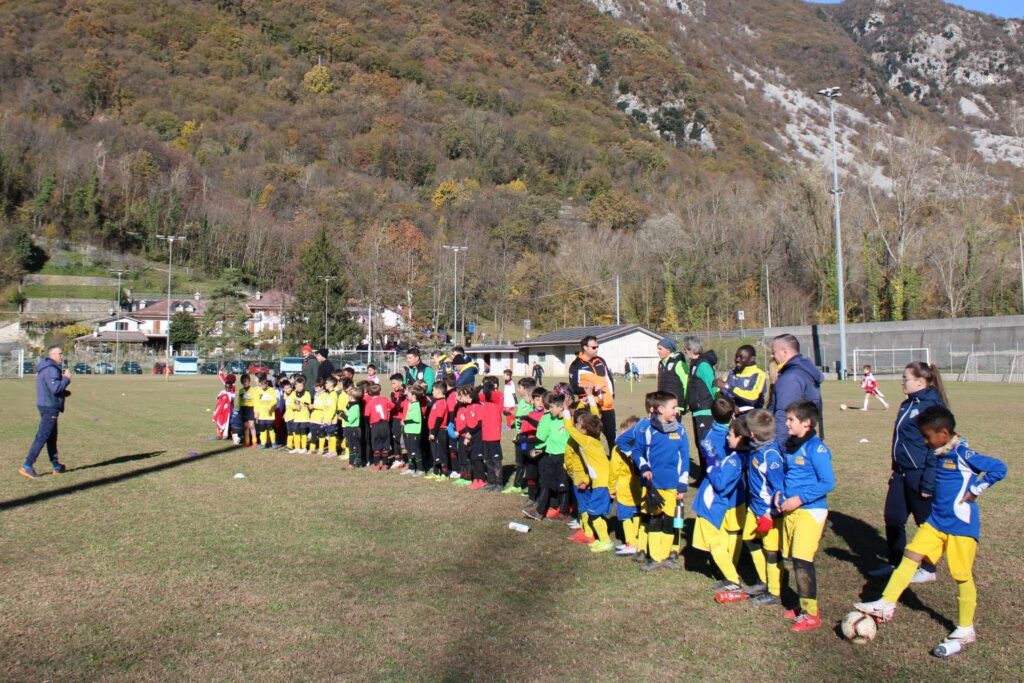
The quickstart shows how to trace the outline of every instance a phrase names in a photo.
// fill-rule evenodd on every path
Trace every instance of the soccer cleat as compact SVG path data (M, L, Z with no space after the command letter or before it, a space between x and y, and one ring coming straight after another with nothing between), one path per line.
M646 551L642 549L638 549L635 555L631 556L633 560L641 564L647 563L648 557Z
M582 544L591 544L596 542L596 538L592 536L588 536L582 529L576 531L572 536L568 537L568 540L575 543Z
M336 453L328 452L324 452L323 454L322 452L322 457L327 458L337 458L337 454Z
M883 622L887 622L892 620L895 612L896 604L879 599L871 602L860 602L853 604L856 610L873 617L878 621Z
M890 564L885 564L867 571L866 575L873 578L890 576L895 571L895 567Z
M572 530L578 530L582 528L578 520L573 519L568 522L567 526Z
M589 548L590 552L595 553L600 553L607 552L613 550L613 544L609 540L604 542L592 542Z
M402 469L405 465L402 461L398 460L395 460L392 464L390 468L390 469L394 470L398 469Z
M976 634L973 627L958 627L952 631L940 644L933 649L932 654L937 657L942 658L946 658L961 652L966 645L976 642Z
M506 494L517 493L518 491L512 482L511 482L503 488L501 492Z
M486 482L481 479L477 479L472 482L469 486L470 490L478 490L482 489L486 486Z
M455 485L466 487L470 487L472 484L470 480L460 478L454 481Z
M558 521L562 521L566 519L566 516L554 508L549 508L546 514L546 519L551 520Z
M681 569L682 566L678 559L678 556L674 557L670 556L661 563L665 569Z
M751 597L767 593L767 585L762 583L758 583L747 587L742 590L746 595Z
M638 551L636 547L629 545L623 545L616 549L615 552L616 555L622 557L628 556L632 556L636 555Z
M640 571L646 573L662 570L667 568L663 562L656 562L649 559L640 567Z
M749 597L743 590L735 590L733 591L722 591L715 594L714 597L715 602L722 604L741 602L747 600Z
M793 623L790 630L794 632L807 632L821 627L822 623L819 616L806 613L799 616Z
M928 583L936 581L936 572L932 571L928 571L920 567L916 571L911 580L911 584L919 584Z
M801 614L799 608L785 610L783 614L783 618L789 621L794 621L798 619Z
M727 580L718 580L711 588L711 592L716 593L725 590L740 590L740 587L734 583Z
M538 513L536 509L532 508L527 508L522 510L522 514L526 517L533 520L539 521L543 520L543 516Z
M775 596L766 592L750 598L750 603L757 606L766 606L779 604L779 599Z
M53 465L53 474L59 474L64 473L68 471L68 468L64 465L60 463L56 463L58 464Z
M39 475L31 468L27 468L23 465L18 470L19 474L30 479L38 479Z
M461 474L457 472L453 472L448 475L450 479L455 480L457 480L461 478Z

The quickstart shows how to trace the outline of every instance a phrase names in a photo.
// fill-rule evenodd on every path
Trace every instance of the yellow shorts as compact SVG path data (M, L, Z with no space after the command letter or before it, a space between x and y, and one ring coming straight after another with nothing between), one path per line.
M677 499L676 501L677 491L674 489L658 489L658 493L662 496L664 502L661 508L653 511L648 511L650 515L663 514L672 517L676 514Z
M744 522L746 515L746 505L740 505L726 511L723 521L722 528L728 532L740 532L744 527Z
M756 532L758 518L752 513L749 512L745 517L742 536L742 541L748 541L760 538L766 551L778 551L780 547L780 530L782 526L782 519L775 518L772 528L762 536Z
M783 557L799 559L812 563L816 553L823 533L828 511L820 508L812 509L799 508L794 511L785 514L783 519L782 546Z
M725 526L720 527L716 527L708 520L697 516L695 522L692 541L692 546L700 550L710 552L713 547L718 546L726 546L728 542L729 531L725 529Z
M952 535L937 530L926 523L921 525L911 542L906 547L906 551L921 555L933 564L937 564L944 553L946 555L950 574L954 580L960 582L970 580L977 549L977 540L971 537Z

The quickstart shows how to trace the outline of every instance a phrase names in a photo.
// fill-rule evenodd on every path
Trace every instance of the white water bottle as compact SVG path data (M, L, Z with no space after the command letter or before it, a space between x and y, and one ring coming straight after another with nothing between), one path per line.
M527 533L530 531L530 527L528 525L518 522L514 521L510 521L508 525L509 529L522 533Z
M960 641L956 640L945 640L933 649L933 653L936 657L943 658L952 656L958 653L962 650L962 645Z

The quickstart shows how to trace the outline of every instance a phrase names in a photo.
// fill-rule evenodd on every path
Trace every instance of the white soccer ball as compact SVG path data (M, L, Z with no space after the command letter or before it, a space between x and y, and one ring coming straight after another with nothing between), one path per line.
M857 644L865 644L873 640L877 633L877 625L873 617L856 610L847 614L842 621L841 626L842 633L847 640Z
M844 411L848 409L848 405L844 403L843 403L839 405L840 410Z

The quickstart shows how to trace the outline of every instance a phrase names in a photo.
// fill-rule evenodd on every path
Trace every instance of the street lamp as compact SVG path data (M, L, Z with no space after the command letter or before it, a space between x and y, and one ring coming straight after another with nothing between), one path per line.
M454 269L453 273L454 287L453 300L454 298L453 309L453 317L454 339L456 344L458 344L458 286L457 267L458 255L460 251L464 252L468 250L468 246L452 245L442 245L443 249L452 251L454 259Z
M167 297L166 330L167 342L165 356L165 365L164 372L166 381L168 378L171 366L170 364L171 346L170 330L171 318L171 299L173 252L173 246L176 241L183 241L187 238L183 235L161 235L157 234L156 238L167 242L169 251L168 266L168 292Z
M112 269L108 272L117 276L117 299L115 309L115 355L114 374L117 374L119 363L119 324L117 319L120 317L121 307L121 282L122 276L130 272L125 269Z
M839 380L846 380L846 361L847 355L844 274L842 255L840 207L842 191L839 186L835 116L835 100L841 96L840 87L830 87L819 90L816 94L827 99L829 107L830 123L830 132L832 152L833 182L831 193L833 197L837 287L838 293L837 305L838 309L839 344Z
M328 349L328 295L329 283L337 279L337 276L324 275L326 276L318 276L317 279L323 281L325 285L324 316L324 347Z

